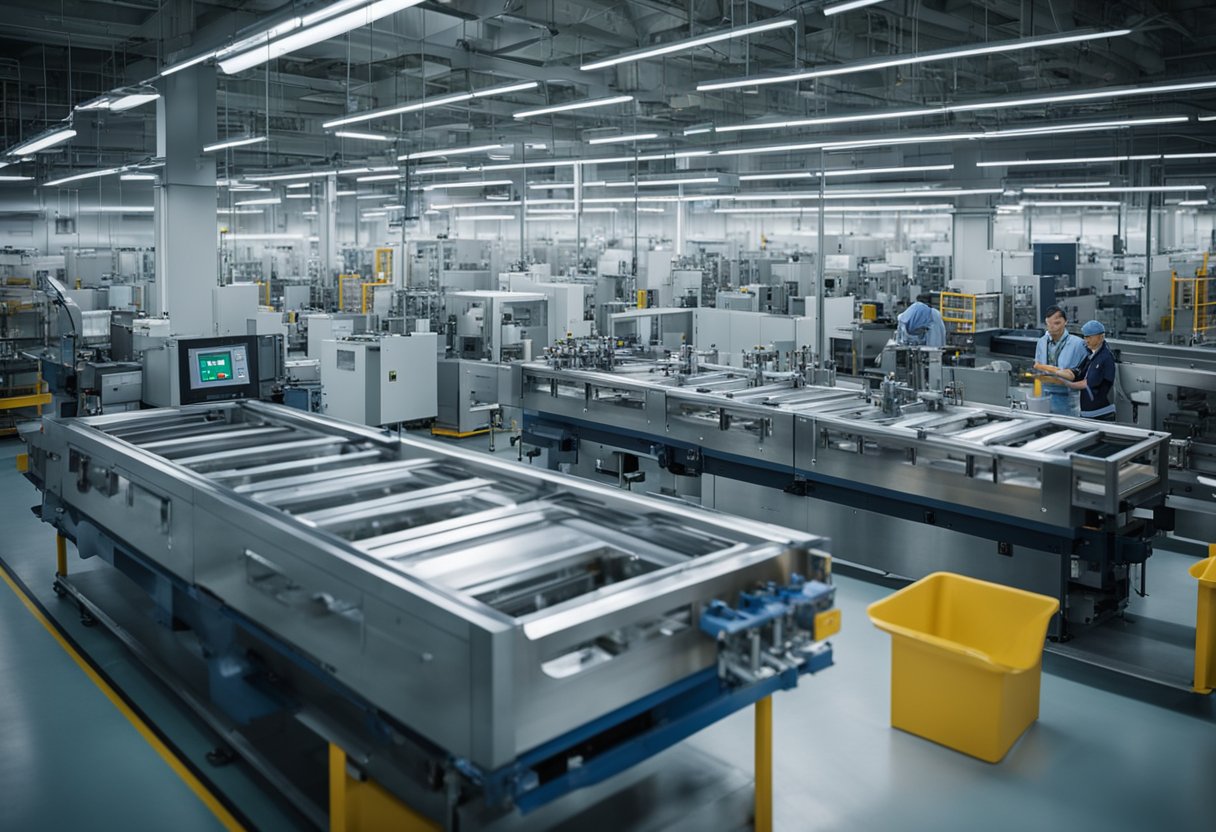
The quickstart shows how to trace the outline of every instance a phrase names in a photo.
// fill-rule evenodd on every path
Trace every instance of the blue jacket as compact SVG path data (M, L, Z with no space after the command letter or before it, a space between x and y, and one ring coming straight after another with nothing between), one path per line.
M940 313L920 301L912 304L897 317L898 327L896 338L898 344L909 346L920 346L943 347L945 343L945 327Z
M1077 380L1084 378L1088 387L1080 392L1081 417L1092 418L1116 412L1116 408L1113 402L1113 393L1116 375L1116 367L1114 355L1104 341L1102 346L1095 352L1089 354L1073 371Z
M1076 335L1065 331L1058 343L1052 344L1049 332L1045 332L1036 345L1035 362L1065 369L1069 369L1079 366L1085 359L1088 352L1083 339ZM1071 390L1065 385L1045 382L1042 386L1044 394L1057 395L1076 395L1077 391Z

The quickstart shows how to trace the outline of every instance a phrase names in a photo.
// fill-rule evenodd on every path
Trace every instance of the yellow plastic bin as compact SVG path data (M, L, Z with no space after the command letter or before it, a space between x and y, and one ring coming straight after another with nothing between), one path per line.
M1196 691L1202 693L1211 693L1216 686L1216 543L1209 547L1209 557L1193 565L1188 572L1199 581L1196 626L1195 666L1193 687Z
M892 635L891 725L988 762L999 762L1025 730L1037 719L1039 711L1042 651L1048 623L1059 607L1057 599L951 573L939 572L928 576L869 606L868 613L874 625Z

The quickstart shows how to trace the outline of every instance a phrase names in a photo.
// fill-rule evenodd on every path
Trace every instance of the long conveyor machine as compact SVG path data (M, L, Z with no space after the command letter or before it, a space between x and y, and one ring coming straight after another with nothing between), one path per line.
M547 449L547 462L592 477L631 471L634 480L651 475L647 490L670 490L708 506L827 535L839 560L911 579L946 569L1059 597L1062 607L1050 630L1054 641L1068 643L1091 625L1122 614L1134 583L1141 583L1156 531L1170 524L1170 511L1165 508L1169 435L1140 428L959 403L942 394L917 393L887 381L877 390L807 384L799 373L768 373L697 362L690 349L669 359L651 359L575 346L522 367L525 443ZM1121 660L1107 654L1098 662L1117 667ZM1170 680L1189 687L1189 676ZM1118 669L1143 675L1125 664Z
M838 624L823 539L674 503L666 504L527 466L388 434L254 401L66 420L48 419L30 441L30 478L43 493L40 517L76 543L82 557L102 557L134 582L153 617L194 646L164 650L164 634L131 637L164 666L189 665L179 675L200 678L198 695L230 727L284 715L344 749L369 775L418 811L449 823L517 809L530 810L613 773L831 663L830 634ZM90 598L86 573L59 583L100 616L121 617L104 599L132 595L102 588Z

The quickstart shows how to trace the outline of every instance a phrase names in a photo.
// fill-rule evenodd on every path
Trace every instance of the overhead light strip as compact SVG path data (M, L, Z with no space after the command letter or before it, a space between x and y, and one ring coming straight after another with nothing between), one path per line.
M591 145L626 143L651 140L659 138L659 133L638 133L634 134L602 137L588 139L587 143Z
M1044 36L1004 41L968 47L938 50L916 54L868 60L775 76L759 76L715 81L698 84L697 91L706 91L794 82L816 78L846 75L894 67L953 60L975 56L1004 53L1125 36L1131 33L1130 28L1104 31L1081 30L1065 34Z
M749 122L715 127L715 132L721 133L822 126L919 117L957 113L1035 106L1046 104L1091 101L1204 90L1216 88L1216 79L1206 81L1117 88L1019 98L998 99L986 101L945 105L932 107L779 121Z
M846 0L846 2L828 6L823 9L824 16L832 16L837 14L862 8L882 2L884 0Z
M795 26L796 19L784 18L714 32L661 45L632 51L613 57L591 62L580 67L581 71L589 71L676 53L727 40Z
M377 109L324 122L322 126L326 129L373 120L390 116L456 104L474 99L533 89L539 86L538 82L530 81L496 86L478 90L450 94Z
M362 7L336 16L324 17L322 12L317 12L323 17L309 16L313 24L267 42L247 51L227 57L220 55L218 59L221 70L226 74L234 74L270 61L282 56L371 24L382 18L423 2L423 0L377 0Z
M894 173L931 172L951 171L955 167L952 163L943 165L928 165L878 168L863 168L825 171L823 175L830 178L835 177L845 177ZM797 179L817 179L820 175L820 171L794 171L789 172L758 174L743 174L739 176L739 181L759 181Z
M225 140L202 147L202 152L209 153L227 149L258 144L265 142L269 139L265 136L251 136Z
M8 151L8 155L28 156L70 140L76 136L77 132L69 127L56 129L44 133L18 144Z
M468 155L510 147L506 144L498 143L482 145L418 151L398 156L398 161L414 161L431 158L436 158L459 155ZM428 172L420 169L418 173Z
M583 100L522 111L513 114L514 119L520 120L553 113L572 111L601 107L630 102L634 100L633 95L621 95L602 98Z

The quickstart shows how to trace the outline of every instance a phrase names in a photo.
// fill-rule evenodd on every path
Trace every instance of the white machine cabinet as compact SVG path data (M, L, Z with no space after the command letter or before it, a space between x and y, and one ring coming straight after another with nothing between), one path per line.
M386 425L434 418L437 414L437 335L433 333L416 333L411 335L359 336L342 340L324 340L321 345L321 378L325 411L328 415L351 422L369 425Z

